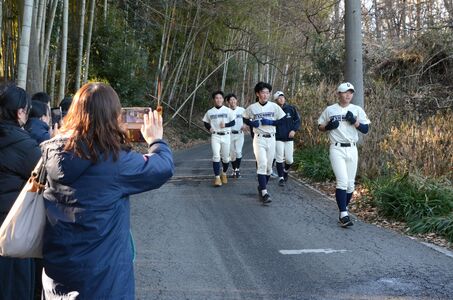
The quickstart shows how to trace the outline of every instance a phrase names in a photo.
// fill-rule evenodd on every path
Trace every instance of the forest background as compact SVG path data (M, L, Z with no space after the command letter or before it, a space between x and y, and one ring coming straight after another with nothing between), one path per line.
M271 83L275 89L284 91L290 103L297 107L303 120L301 129L297 136L296 157L299 173L316 181L333 180L328 160L326 136L317 131L317 120L323 108L335 102L335 88L344 78L345 45L344 18L344 2L336 0L315 1L277 0L170 0L164 1L142 0L0 0L1 51L0 78L17 82L31 94L44 90L51 95L55 107L64 96L73 94L86 81L108 82L119 93L123 106L156 106L157 78L163 80L162 98L166 123L175 144L207 136L201 125L201 116L212 104L210 93L219 89L237 94L242 107L255 101L253 87L258 80ZM389 219L404 222L406 230L415 233L435 233L453 243L453 193L451 187L453 176L453 76L453 0L370 0L361 2L365 110L372 122L370 131L359 148L359 181L363 187L361 197L353 209L357 211L372 210Z

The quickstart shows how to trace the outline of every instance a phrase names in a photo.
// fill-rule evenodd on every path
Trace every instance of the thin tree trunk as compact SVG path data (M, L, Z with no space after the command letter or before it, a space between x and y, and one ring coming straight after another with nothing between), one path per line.
M18 71L17 85L25 89L27 81L27 72L29 52L30 40L31 27L33 8L33 0L25 0L24 4L21 35L20 42L19 54Z
M378 2L377 0L373 0L374 10L375 28L376 38L379 39L381 38L381 30L380 25L381 27L380 20L380 15L379 11Z
M241 106L244 106L245 102L245 88L247 75L248 59L248 55L249 55L248 51L245 51L244 56L243 76L242 85L241 97L240 102ZM250 40L250 38L247 38L246 47L247 50L249 50Z
M88 80L88 76L90 59L91 39L94 19L95 7L95 0L91 0L90 14L89 18L86 47L85 46L86 51L85 58L86 62L83 79L83 83L86 83Z
M43 77L42 69L43 61L41 61L41 49L42 39L41 41L43 26L43 19L45 15L45 0L35 0L34 7L34 13L32 19L32 24L30 40L29 45L29 58L27 70L27 91L31 94L38 92L44 91L43 84L44 84Z
M226 61L224 61L220 64L207 76L205 78L202 82L198 84L192 92L184 101L181 105L172 116L165 124L165 125L167 124L177 115L187 102L193 95L198 89L201 85L203 85L205 81L217 71ZM232 54L229 59L233 58L236 54Z
M168 29L170 23L169 8L167 1L165 1L165 18L162 32L161 43L160 51L159 55L158 66L156 71L155 90L155 95L159 94L158 93L157 88L158 90L158 79L162 70L162 68L165 63L163 60L165 45L167 33L167 27Z
M50 44L52 33L55 17L58 4L59 0L53 0L51 4L51 10L49 18L49 23L46 29L44 47L44 51L42 59L43 63L44 61L43 70L43 76L44 88L46 88L47 84L47 76L48 68L49 54ZM57 35L57 41L58 39L58 33Z
M3 51L4 46L2 42L3 30L3 17L3 0L0 0L0 46L2 49ZM4 50L3 53L0 53L3 57L4 55ZM6 78L6 73L4 73L4 77Z
M103 10L104 18L104 23L108 22L107 21L108 5L108 0L104 0L104 12ZM94 1L96 0L92 0Z
M176 73L171 91L167 101L170 106L171 102L175 94L176 89L184 64L185 66L186 59L185 59L190 46L191 46L193 42L195 37L197 36L198 32L194 32L195 30L195 24L197 24L199 19L200 11L200 4L201 3L197 2L197 9L195 13L195 17L193 19L192 25L189 33L187 36L186 45L185 43L184 49L181 55L180 60L179 66Z
M75 80L75 90L77 91L80 87L81 71L82 67L83 53L84 31L85 17L85 7L86 1L84 0L80 0L81 4L80 18L79 37L78 54L76 71Z
M56 48L53 53L52 65L50 77L50 82L49 95L50 95L53 102L53 107L56 107L58 104L62 99L56 99L55 95L55 91L56 71L56 67L58 59L58 51L60 44L60 27L58 27L57 30L56 37L57 35L56 40L55 45L56 43Z
M201 74L205 52L206 47L209 34L209 31L207 31L206 34L205 40L204 40L200 56L199 60L199 64L197 72L196 83L195 81L195 86L198 86L199 81ZM191 104L189 118L189 127L191 126L192 120L193 111L196 95L196 90L193 96Z
M63 0L63 15L62 30L61 51L61 55L60 60L61 58L60 75L59 86L58 99L60 100L64 98L65 94L66 79L67 53L68 30L68 0Z

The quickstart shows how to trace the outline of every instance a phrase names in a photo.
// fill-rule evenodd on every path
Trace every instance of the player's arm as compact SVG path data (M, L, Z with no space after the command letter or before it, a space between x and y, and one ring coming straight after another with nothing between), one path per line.
M224 127L231 127L235 125L235 120L233 120L228 123L226 123Z
M294 107L293 109L293 126L292 130L295 131L299 130L301 124L301 120L299 115L296 109Z
M346 120L352 125L359 131L364 134L367 134L369 130L369 124L367 124L359 122L359 118L354 116L352 112L350 111L348 111L346 115Z
M204 122L203 122L206 129L209 131L211 130L211 126L210 123Z
M318 129L323 132L324 132L338 128L339 124L339 121L334 118L331 118L327 124L318 124Z
M245 118L243 118L243 120L244 124L248 125L250 127L255 127L255 128L259 127L260 123L260 121L258 120L253 120L253 121L249 119Z

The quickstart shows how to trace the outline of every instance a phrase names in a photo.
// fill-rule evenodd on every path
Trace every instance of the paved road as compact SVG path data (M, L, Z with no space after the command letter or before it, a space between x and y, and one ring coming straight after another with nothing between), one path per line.
M319 193L291 179L285 188L278 187L276 180L271 179L269 189L274 200L269 207L262 207L257 199L255 168L251 146L248 142L244 150L243 177L219 188L212 187L212 164L210 160L210 145L204 145L175 153L176 173L173 179L159 190L134 196L132 200L132 224L137 250L137 256L135 264L137 299L453 299L453 257L441 253L419 242L391 231L357 221L353 227L346 229L338 227L336 204Z

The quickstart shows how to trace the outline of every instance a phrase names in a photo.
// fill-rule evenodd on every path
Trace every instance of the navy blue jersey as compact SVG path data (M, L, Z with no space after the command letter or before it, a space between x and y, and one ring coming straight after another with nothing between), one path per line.
M290 131L296 131L299 129L301 121L298 113L294 106L289 105L285 103L282 108L286 115L283 119L279 121L278 125L276 127L276 141L290 141L294 139L288 136Z

